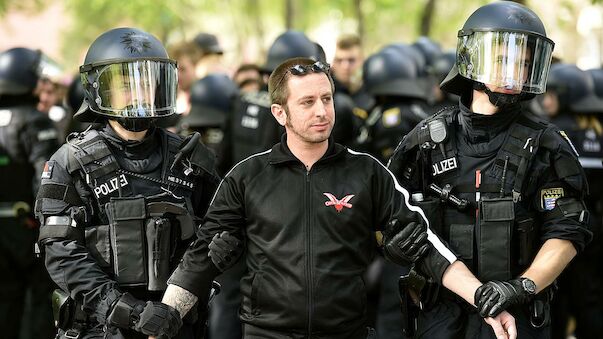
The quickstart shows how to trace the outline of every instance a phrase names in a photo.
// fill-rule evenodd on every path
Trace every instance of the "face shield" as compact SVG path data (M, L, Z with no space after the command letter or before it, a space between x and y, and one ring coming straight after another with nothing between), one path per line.
M507 94L517 94L521 93L540 94L544 92L553 50L554 44L551 40L541 36L519 32L475 31L468 33L460 31L457 49L457 65L460 76L489 85L491 90Z
M99 66L88 73L83 73L85 83L91 72L95 72L96 79L93 83L93 87L96 92L95 103L101 114L118 118L149 118L166 116L174 113L176 104L177 76L177 69L174 62L165 60L137 60L133 61Z

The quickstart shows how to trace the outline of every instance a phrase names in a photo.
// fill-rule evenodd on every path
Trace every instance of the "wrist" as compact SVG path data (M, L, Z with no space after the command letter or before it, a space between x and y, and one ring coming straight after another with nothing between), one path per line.
M138 321L145 306L145 303L137 299L129 293L124 293L117 301L114 305L107 319L107 323L118 328L133 328Z

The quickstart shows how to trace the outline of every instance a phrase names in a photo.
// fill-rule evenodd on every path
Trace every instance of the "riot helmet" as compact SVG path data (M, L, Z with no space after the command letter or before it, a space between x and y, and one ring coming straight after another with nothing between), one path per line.
M231 110L233 101L238 92L238 87L226 74L210 74L194 83L191 88L190 95L191 108L189 114L183 118L183 124L186 128L191 127L214 127L223 125L227 116Z
M428 68L428 73L435 78L440 82L443 80L453 67L456 61L456 51L448 51L444 52L435 58L431 65Z
M218 41L217 37L215 35L207 33L200 33L194 37L194 41L201 51L202 51L203 55L212 54L223 54L224 52Z
M547 92L551 91L556 94L559 104L560 109L568 109L572 112L579 113L595 113L603 110L603 99L598 97L595 91L595 85L593 77L587 72L582 70L575 65L571 64L558 63L551 66L550 72L547 83Z
M598 69L593 69L587 70L587 71L592 78L594 83L595 92L598 97L603 99L603 69L597 68ZM603 111L603 107L601 107L602 112Z
M423 56L425 60L427 67L430 67L442 53L441 47L438 43L426 36L420 36L411 46L417 49Z
M81 107L84 100L85 94L83 86L80 80L80 76L78 74L73 80L69 86L64 100L64 106L70 109L71 113L75 112Z
M32 94L36 87L42 70L41 65L42 55L41 51L24 48L13 48L0 53L0 96L16 96Z
M457 58L455 66L441 84L442 90L459 95L470 92L473 88L486 92L493 104L530 99L536 94L544 93L554 45L554 42L547 37L543 23L533 11L522 5L511 1L499 1L480 7L468 18L463 27L458 33ZM499 89L492 92L487 86Z
M363 83L368 93L374 96L396 96L425 99L426 97L426 92L424 88L417 85L417 69L414 62L408 57L402 57L401 53L388 48L370 56L363 64Z
M287 59L298 57L306 57L316 60L320 59L319 51L315 43L310 40L304 33L297 31L290 30L283 33L277 37L271 46L268 51L267 60L266 64L262 68L263 71L270 73L279 65Z
M396 43L385 46L381 51L390 50L395 51L401 54L403 58L408 58L414 63L416 70L417 76L421 76L425 75L427 63L426 59L422 52L420 52L418 48L412 46L404 43Z
M124 128L133 131L140 131L149 127L153 119L169 116L175 112L177 83L177 67L175 61L171 60L161 42L153 35L135 28L117 28L105 32L94 41L88 50L84 63L80 68L81 79L85 93L85 98L82 106L75 116L82 121L95 121L95 115L119 121Z

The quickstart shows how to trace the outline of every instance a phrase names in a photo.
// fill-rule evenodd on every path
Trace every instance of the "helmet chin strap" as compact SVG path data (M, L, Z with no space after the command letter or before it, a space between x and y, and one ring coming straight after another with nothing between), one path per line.
M139 132L147 130L153 125L154 121L153 119L127 119L123 118L121 119L117 119L118 123L125 129L131 132Z
M500 108L518 103L522 97L520 94L511 94L499 93L491 91L484 83L478 82L474 82L474 86L473 86L475 90L482 91L487 94L490 102L495 106Z

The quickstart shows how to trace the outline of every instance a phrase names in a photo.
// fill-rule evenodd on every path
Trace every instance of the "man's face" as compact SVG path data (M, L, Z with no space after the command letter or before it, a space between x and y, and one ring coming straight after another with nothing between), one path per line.
M558 95L553 91L550 90L546 92L546 93L542 95L541 101L542 107L545 112L549 117L553 117L557 115L559 111L559 102Z
M304 143L311 144L320 143L326 141L329 137L335 121L335 116L331 84L327 76L323 73L311 73L301 76L296 76L292 75L287 82L288 89L290 94L286 104L283 108L286 114L286 120L284 124L288 138L294 138Z
M195 66L191 59L187 56L183 56L177 60L178 64L178 87L180 91L184 91L188 92L196 79Z
M48 80L39 80L38 84L35 92L39 99L37 110L41 112L48 113L51 107L55 105L58 99L57 89L55 84Z
M531 67L531 54L527 49L510 51L506 48L502 48L496 52L494 58L492 74L492 80L497 83L506 82L515 82L514 86L504 86L486 85L493 92L508 94L520 94L524 85L528 78Z
M341 82L345 84L349 84L352 78L362 65L363 61L362 52L359 46L355 46L349 49L336 49L335 54L332 65L332 69L333 73L337 79Z
M119 110L126 109L126 108L130 109L138 107L151 107L153 104L155 96L155 87L151 87L147 83L143 82L140 87L132 88L129 81L129 78L120 75L116 75L111 78L110 94L109 92L108 95L111 104L111 108Z

